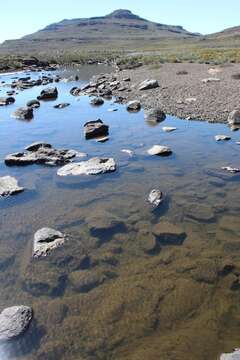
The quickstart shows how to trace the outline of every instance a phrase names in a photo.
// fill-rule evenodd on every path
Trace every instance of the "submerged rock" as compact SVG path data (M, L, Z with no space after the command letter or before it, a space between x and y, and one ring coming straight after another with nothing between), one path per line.
M95 121L90 121L84 124L84 128L85 138L87 139L91 139L93 138L107 136L109 132L109 126L104 124L102 121L102 120L99 119Z
M41 91L40 96L37 97L38 100L55 100L58 96L58 91L56 87L54 88L48 87L50 88L47 88Z
M5 159L5 164L11 166L22 166L34 164L59 165L63 165L61 164L67 163L73 158L79 154L73 150L60 150L52 148L50 144L39 142L41 143L34 143L28 146L24 152L15 153L7 155Z
M20 305L22 306L15 306L7 308L2 311L0 315L0 342L10 341L22 335L28 328L33 316L33 312L31 308L26 306Z
M15 100L13 97L8 97L4 98L0 98L0 106L4 106L12 104L16 101Z
M154 155L163 156L168 156L172 154L172 150L168 147L166 146L155 145L147 151L149 155L154 156Z
M231 112L228 117L228 123L231 125L240 125L240 110L235 110Z
M139 101L135 100L133 101L128 102L127 107L126 107L128 111L139 111L141 108L141 103Z
M100 158L96 157L83 162L75 163L68 164L58 170L57 174L60 176L67 176L71 175L75 176L80 175L95 175L102 174L110 172L114 172L116 169L116 164L113 158Z
M153 79L152 80L148 80L148 79L144 81L139 85L139 90L146 90L153 89L159 87L159 85L158 81Z
M58 247L64 244L65 240L65 235L63 234L59 231L49 228L42 228L36 232L34 236L33 251L33 257L37 258L39 257L46 256L49 252Z
M0 177L0 198L1 196L3 197L13 195L21 192L24 191L24 188L18 186L18 182L14 177L8 176L4 176L6 177Z
M156 189L153 189L150 193L148 197L148 199L149 203L155 206L156 207L158 207L161 203L163 200L163 195L161 191Z
M31 120L33 117L33 108L31 107L21 107L19 108L15 111L12 113L12 117L19 119L26 120Z
M155 109L150 109L145 111L144 117L147 122L161 122L165 120L166 119L166 115L162 109L158 108L153 108Z
M187 235L186 234L182 229L182 228L178 226L165 221L161 222L160 222L154 226L152 230L154 235L156 235L158 239L162 245L181 245L185 239Z
M81 270L79 271L75 271L70 274L69 279L71 285L76 292L88 292L93 289L104 283L107 279L106 275L99 272L94 272L91 270Z

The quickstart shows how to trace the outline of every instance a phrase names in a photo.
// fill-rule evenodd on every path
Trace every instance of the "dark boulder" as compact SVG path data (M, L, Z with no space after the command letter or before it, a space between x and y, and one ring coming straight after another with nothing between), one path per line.
M103 124L102 120L99 119L95 121L90 121L84 124L84 129L85 137L86 139L90 139L98 137L107 136L109 133L109 126L104 124Z

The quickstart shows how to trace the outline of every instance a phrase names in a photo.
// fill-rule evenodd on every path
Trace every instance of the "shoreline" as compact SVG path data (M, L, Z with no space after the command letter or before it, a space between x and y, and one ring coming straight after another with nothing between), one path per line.
M123 103L134 100L140 101L143 108L147 109L155 107L160 107L166 114L175 116L181 119L204 121L216 123L227 123L228 114L240 107L239 95L240 87L240 64L230 64L219 66L212 66L204 64L188 63L179 63L175 64L169 63L159 65L145 65L136 69L126 70L119 70L111 74L119 84L113 92L114 96L123 98ZM155 79L159 82L159 87L154 89L141 91L138 88L140 83L147 79ZM129 83L123 80L130 77ZM232 78L234 76L239 77L239 79Z

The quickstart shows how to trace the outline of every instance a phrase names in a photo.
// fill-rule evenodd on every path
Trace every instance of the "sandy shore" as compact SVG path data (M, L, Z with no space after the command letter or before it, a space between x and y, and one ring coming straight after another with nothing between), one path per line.
M240 73L240 64L232 64L220 66L212 66L204 64L197 64L182 63L178 64L164 64L157 69L152 66L145 66L132 70L124 70L115 74L120 81L129 76L131 79L130 83L124 82L125 91L114 91L114 95L118 95L126 98L126 101L131 100L140 100L144 108L150 108L155 106L159 106L168 114L174 115L180 118L187 118L205 120L212 122L226 122L230 112L240 107L240 100L239 96L240 90L240 80L234 79L232 76ZM138 91L138 85L146 79L157 79L159 83L160 87L152 90ZM201 80L209 78L220 79L220 81L214 81L205 83Z

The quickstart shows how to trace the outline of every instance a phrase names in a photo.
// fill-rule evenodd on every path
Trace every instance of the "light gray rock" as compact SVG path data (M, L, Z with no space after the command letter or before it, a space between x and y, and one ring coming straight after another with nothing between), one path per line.
M153 189L150 193L148 197L148 199L149 203L155 206L156 207L158 207L161 203L163 200L163 195L161 191L157 189Z
M235 351L231 353L227 353L223 354L220 356L220 360L240 360L240 349L236 349Z
M33 312L31 308L26 306L20 305L22 306L15 306L7 308L2 311L0 315L0 342L10 341L22 335L28 328L33 316Z
M66 236L59 231L49 228L42 228L36 232L34 236L33 249L33 257L37 258L47 256L49 252L64 244Z
M178 129L175 127L164 127L161 129L165 132L173 132L174 131Z
M149 155L154 156L154 155L163 156L167 156L172 154L172 149L171 151L170 147L157 145L155 145L152 147L147 151Z
M158 81L153 79L149 80L148 79L144 81L139 85L139 90L147 90L157 88L159 87L159 85Z
M226 141L231 140L231 137L230 137L226 135L217 135L216 134L215 139L217 142L220 141Z
M86 161L75 163L68 164L58 170L57 174L60 176L67 176L71 175L75 176L80 175L96 175L110 172L114 172L116 169L116 164L113 158L100 158L96 157L90 159Z
M0 196L4 197L7 196L13 195L21 192L24 191L24 188L18 186L18 182L14 177L8 176L3 176L5 177L0 177Z
M11 116L14 118L24 120L31 120L33 117L33 108L31 107L21 107L14 111Z
M222 170L224 170L231 173L239 173L240 172L240 168L235 168L231 166L225 166L227 167L222 167Z
M147 122L161 122L165 120L166 119L166 115L162 109L158 108L153 108L155 109L150 109L145 111L144 117Z
M127 107L126 105L127 111L139 111L141 109L141 105L140 101L136 100L128 102Z
M218 78L216 78L210 77L212 78L207 78L202 80L203 83L210 83L218 82L222 81Z
M240 110L235 110L231 112L228 117L228 123L231 125L240 125Z

